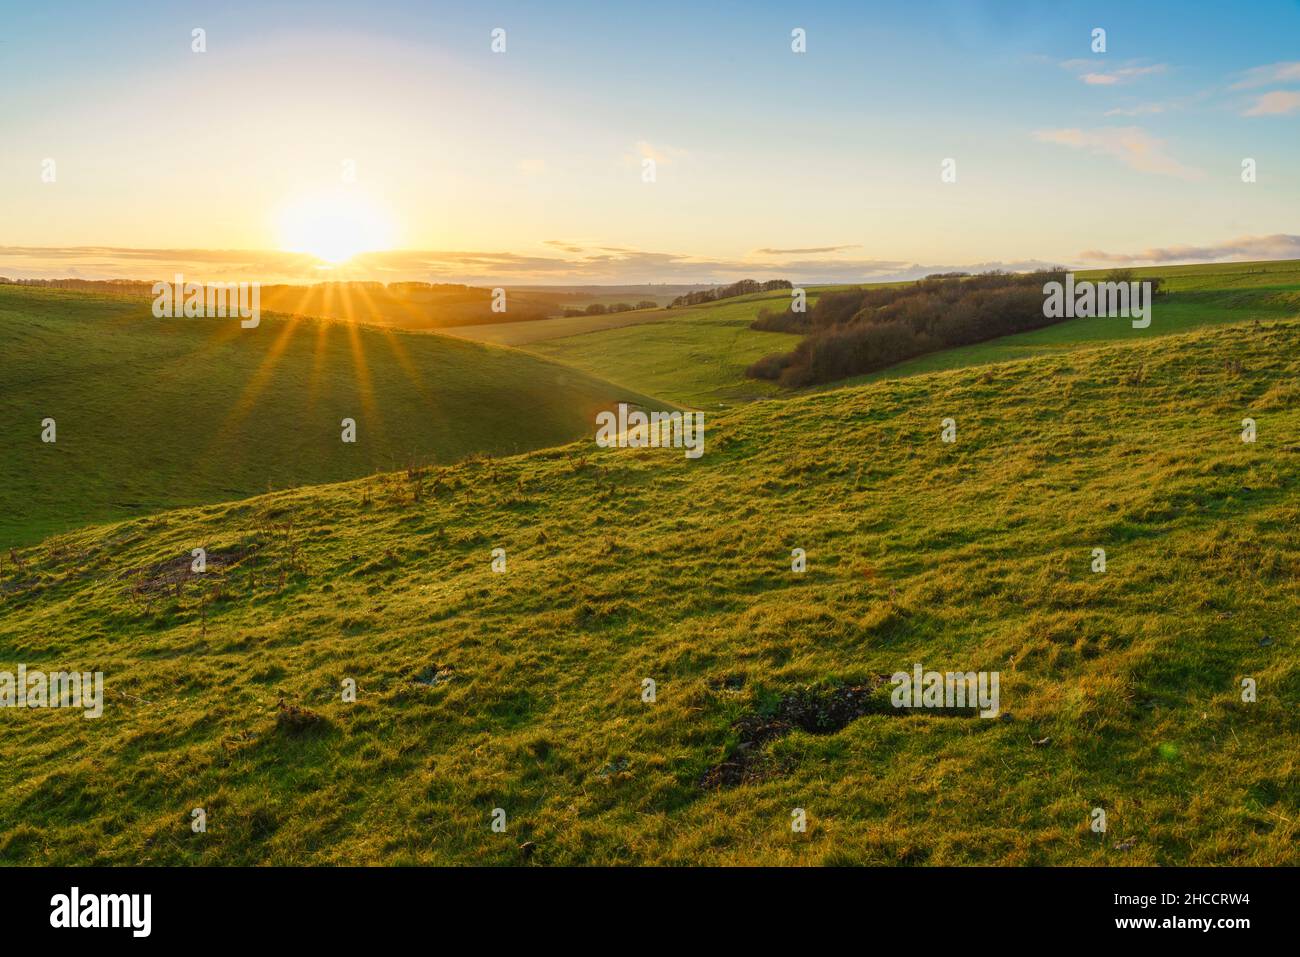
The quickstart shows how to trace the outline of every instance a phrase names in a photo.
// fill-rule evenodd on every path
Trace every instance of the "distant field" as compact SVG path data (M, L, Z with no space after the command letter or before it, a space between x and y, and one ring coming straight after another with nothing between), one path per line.
M658 307L666 306L674 299L686 293L708 288L708 284L652 284L615 285L559 286L553 284L541 285L511 285L510 290L526 297L545 296L564 306L583 307L595 303L610 305L620 303L637 303L641 301L654 301Z
M762 307L780 311L789 303L788 291L732 299L687 310L646 313L644 323L611 330L597 325L588 334L523 343L533 352L678 403L705 407L725 405L784 394L772 384L747 378L743 370L762 355L790 350L800 337L749 330L748 326ZM1300 261L1153 267L1138 269L1136 274L1163 277L1171 294L1158 300L1151 327L1135 331L1127 321L1108 319L1071 320L1031 332L923 356L865 376L856 377L818 387L823 390L941 370L1019 359L1108 343L1140 341L1207 326L1300 315ZM823 292L849 286L808 287L810 304ZM1078 272L1080 278L1102 278L1110 269Z
M530 343L529 351L675 403L701 408L717 408L776 394L774 385L745 378L744 368L763 355L792 348L799 337L777 333L756 331L748 328L760 307L781 309L791 300L788 290L736 298L694 307L645 313L643 323Z
M538 320L448 327L436 330L441 334L500 345L517 346L609 329L660 321L671 316L672 311L656 310L645 310L590 316L560 317Z
M1271 287L1294 290L1300 289L1300 260L1233 263L1218 263L1141 267L1134 270L1138 278L1156 276L1166 279L1166 288L1178 291L1227 290ZM1110 270L1077 271L1078 277L1102 278Z
M497 325L504 314L493 311L494 288L453 283L342 281L301 284L261 284L260 307L267 312L387 326L413 331L482 324ZM665 307L674 297L701 287L652 285L639 286L581 287L546 286L505 287L509 318L513 324L559 316L568 308L585 308L592 305L633 305L646 300ZM154 299L152 281L59 279L43 281L29 288L61 289L84 294ZM485 338L466 334L464 338Z
M451 462L476 453L499 455L563 443L592 431L595 412L621 398L654 404L631 390L523 353L436 336L312 319L264 316L258 329L241 329L237 320L155 319L147 301L0 284L0 511L0 549L94 521L113 520L170 507L234 499L287 486L343 480L416 462ZM41 421L48 416L56 420L57 443L41 443ZM357 420L356 444L339 440L344 416Z

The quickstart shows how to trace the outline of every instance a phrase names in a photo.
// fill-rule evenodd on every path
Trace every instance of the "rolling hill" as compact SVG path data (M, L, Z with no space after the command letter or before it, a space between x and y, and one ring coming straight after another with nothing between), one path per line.
M680 404L709 409L786 394L767 382L745 377L746 366L765 355L788 351L800 337L748 328L761 309L780 311L790 302L787 292L733 298L688 309L638 313L640 324L620 329L593 327L563 338L520 331L514 344L538 354ZM1300 315L1300 261L1282 261L1150 267L1135 270L1137 277L1161 276L1169 293L1158 301L1151 326L1144 329L1105 319L1074 319L1030 332L925 355L873 373L812 388L831 389L946 369L961 368L1093 347L1107 343L1143 341L1211 325ZM810 305L822 292L845 287L808 287ZM1107 271L1078 271L1079 278L1102 279ZM554 319L537 324L539 331Z
M664 320L672 316L672 311L650 309L593 315L571 316L559 316L533 321L518 321L449 327L438 330L444 334L506 346L522 346L539 342Z
M1135 268L1135 277L1159 276L1169 294L1157 300L1151 327L1135 330L1130 324L1103 319L1074 319L1029 332L919 357L871 374L847 379L823 388L833 388L947 369L974 366L1060 352L1112 342L1139 341L1180 333L1207 326L1300 316L1300 261L1215 264ZM1102 280L1106 271L1081 271L1075 275L1085 279Z
M74 531L8 556L0 570L0 666L104 671L104 716L0 708L0 862L27 864L493 863L1300 864L1300 661L1294 627L1300 603L1300 322L1268 321L788 397L709 418L705 456L693 462L674 449L596 450L590 438L567 447L286 491ZM999 672L1002 712L996 720L898 710L880 701L880 677L913 667ZM390 442L400 448L416 420L390 418ZM208 572L188 573L192 548L208 549ZM1242 701L1242 678L1258 682L1258 701ZM940 441L940 420L952 417L957 441ZM1257 441L1241 441L1245 417L1257 420ZM793 548L806 549L807 571L792 571ZM193 808L205 810L206 833L191 830ZM1105 573L1091 571L1096 547L1108 553ZM794 809L806 812L807 832L791 831ZM1098 807L1108 816L1104 834L1089 829Z
M479 287L453 283L354 281L343 280L300 284L261 283L260 302L262 310L292 316L306 316L394 327L410 331L482 324L502 325L505 318L515 325L561 315L565 308L622 302L628 297L612 292L597 293L588 287L509 287L501 304L505 312L494 311L496 287ZM16 281L0 277L0 284L154 300L152 280L21 279ZM649 299L664 305L673 298L667 293L650 294Z
M477 454L498 455L555 445L589 433L596 411L619 399L662 408L662 404L579 371L517 352L441 337L338 322L264 315L257 329L242 329L235 319L155 319L146 300L0 284L0 447L0 547L23 544L71 527L179 506L240 498L274 488L337 481L412 464L446 463ZM343 418L357 422L356 443L341 441ZM55 419L55 443L41 442L44 419Z
M681 405L713 409L778 394L772 384L745 378L745 367L763 355L791 348L799 337L782 333L758 331L748 328L761 307L780 309L791 297L784 291L731 298L697 306L627 314L627 326L593 328L561 338L521 341L519 346L535 354L589 372L601 368L610 380ZM640 323L630 324L633 316L640 317Z

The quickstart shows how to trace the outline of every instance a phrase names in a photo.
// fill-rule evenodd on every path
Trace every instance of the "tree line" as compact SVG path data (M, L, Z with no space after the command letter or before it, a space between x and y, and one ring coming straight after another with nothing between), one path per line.
M791 289L792 281L779 279L762 282L750 279L745 279L729 285L691 292L673 299L667 308L698 305L731 297L781 289Z
M639 310L654 309L658 307L657 301L649 300L642 300L635 304L624 302L611 304L593 303L584 308L572 307L566 307L562 314L566 317L601 315Z
M872 372L921 355L1038 328L1061 320L1045 317L1043 287L1049 281L1064 281L1064 269L1020 274L993 272L978 274L936 274L914 283L885 287L867 287L823 294L806 313L762 311L752 324L753 329L804 334L792 351L765 356L746 369L750 377L775 381L786 387L800 387Z

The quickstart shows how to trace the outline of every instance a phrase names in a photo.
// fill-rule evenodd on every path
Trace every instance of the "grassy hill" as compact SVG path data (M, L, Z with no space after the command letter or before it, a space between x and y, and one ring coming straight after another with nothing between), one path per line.
M672 311L658 309L576 316L561 316L531 321L518 321L450 327L439 330L443 334L506 346L517 346L663 320L672 316Z
M709 420L705 456L693 462L676 450L595 450L590 439L572 446L181 510L67 534L23 551L0 567L0 665L105 671L107 703L98 721L68 711L0 709L0 860L11 863L453 863L1300 864L1300 661L1294 627L1300 602L1300 322L1268 322L924 375L755 405ZM897 711L880 702L879 677L912 667L1001 673L1001 719ZM187 576L191 547L210 553L207 576ZM941 418L957 420L956 444L939 441ZM1242 703L1242 677L1258 681L1258 702ZM1238 437L1245 416L1258 420L1258 442ZM791 833L792 809L806 809L808 832ZM194 807L206 809L208 832L191 833ZM793 547L807 550L807 572L791 572ZM1107 812L1106 834L1088 828L1095 807ZM1109 556L1105 574L1089 571L1096 547ZM409 416L388 422L394 436L418 425ZM357 681L357 702L339 700L346 678ZM490 829L494 807L507 812L505 833ZM509 556L504 574L489 567L496 547ZM641 701L644 678L657 681L657 701Z
M927 355L863 376L850 378L823 388L834 388L909 375L1014 360L1114 342L1139 341L1177 334L1205 326L1300 316L1300 261L1216 264L1141 268L1134 270L1136 277L1161 276L1169 293L1156 302L1150 327L1135 330L1130 323L1112 319L1074 319L1030 332ZM1104 279L1106 271L1083 271L1076 274L1079 278Z
M762 356L791 349L799 337L748 329L761 308L779 311L790 302L787 291L725 300L692 309L639 313L640 324L620 329L591 328L563 339L520 331L513 345L681 404L709 408L783 394L770 383L746 378L745 367ZM873 373L820 387L825 389L1088 348L1108 343L1141 341L1184 332L1209 325L1291 317L1300 314L1300 261L1149 267L1135 270L1136 276L1161 276L1170 295L1160 298L1148 329L1133 329L1129 323L1108 319L1075 319L1030 332L930 354ZM1107 270L1077 272L1080 278L1103 279ZM809 287L810 305L821 292L840 287ZM540 330L554 319L537 324L514 323L516 329L535 324Z
M682 405L712 409L777 394L772 384L746 378L743 371L750 363L771 352L790 350L800 337L748 328L761 307L780 309L791 300L787 290L728 299L698 306L625 315L642 317L640 323L611 329L607 326L566 337L519 343L531 352L594 374L596 370L604 370L603 375L632 389Z
M263 316L260 327L243 330L235 319L155 319L148 301L38 288L0 285L0 448L0 549L72 527L177 506L238 498L286 486L337 481L415 463L454 461L476 453L496 455L555 445L591 432L596 410L619 398L657 404L579 371L516 352L451 339L329 321ZM341 442L342 418L356 419L356 444ZM41 443L42 419L56 420L57 442Z
M697 288L692 286L559 287L555 286L507 287L506 313L494 312L494 287L477 287L451 283L353 281L330 281L310 284L261 284L260 307L267 312L360 322L412 330L426 330L482 324L516 326L562 314L568 308L635 303L644 300L666 306L678 293ZM20 280L14 285L154 300L152 280L91 280L66 278L49 280ZM10 284L10 280L0 280L0 285Z

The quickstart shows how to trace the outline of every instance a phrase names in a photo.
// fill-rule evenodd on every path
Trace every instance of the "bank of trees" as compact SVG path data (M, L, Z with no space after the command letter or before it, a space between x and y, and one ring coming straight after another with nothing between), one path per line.
M1050 281L1064 281L1064 270L1020 274L994 272L968 276L956 275L934 276L906 285L861 288L824 294L805 312L763 312L755 321L752 328L803 334L805 338L790 352L766 356L751 365L746 374L792 388L821 383L875 371L923 354L1025 331L1060 321L1045 317L1043 285Z
M639 310L653 309L657 308L657 303L652 300L642 300L636 303L620 302L612 304L594 303L582 308L568 307L563 310L563 316L568 317L601 315Z
M673 299L668 308L699 305L721 299L767 291L792 288L792 281L779 279L760 282L752 279L745 279L729 285L691 292Z

